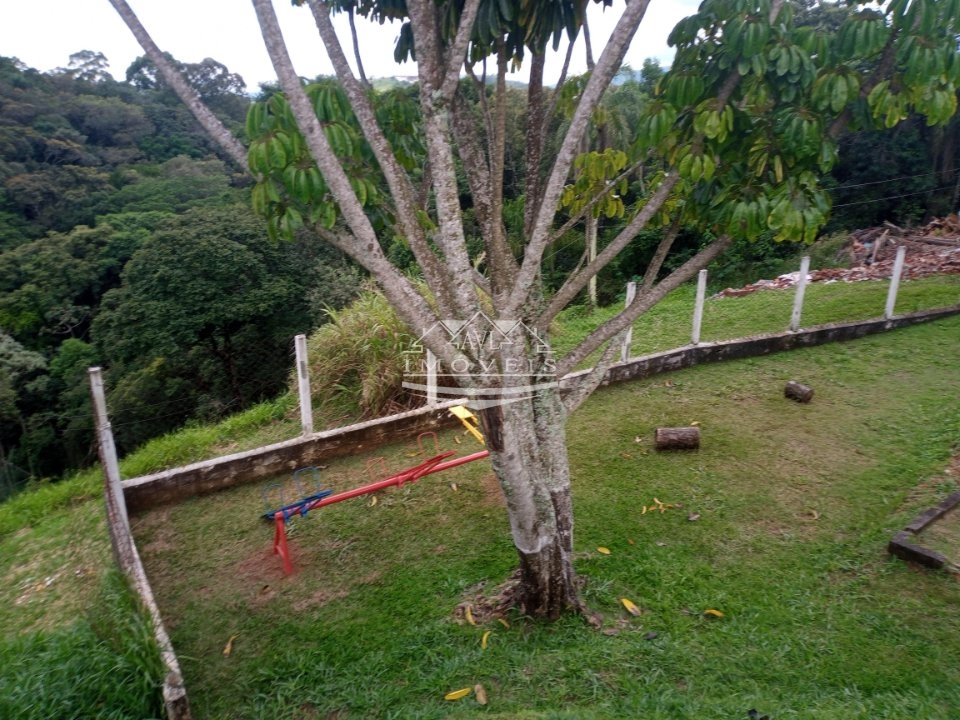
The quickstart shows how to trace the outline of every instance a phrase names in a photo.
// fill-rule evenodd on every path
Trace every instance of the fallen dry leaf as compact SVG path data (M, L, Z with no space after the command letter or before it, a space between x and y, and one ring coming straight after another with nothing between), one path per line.
M688 521L692 521L691 522L699 520L701 516L699 512L693 512L688 515Z
M486 705L488 701L487 695L484 687L481 683L474 686L474 691L477 703L481 705Z
M222 651L223 656L228 657L231 655L233 647L234 640L238 637L238 633L230 636L227 642Z
M370 500L369 505L371 507L376 506L378 502L377 496L373 495Z
M454 492L458 491L458 487L457 483L450 483L450 487Z
M710 608L704 611L704 616L716 618L720 618L724 617L724 613L718 610Z
M621 602L627 611L632 615L639 616L643 613L637 605L627 598L621 598Z
M484 632L481 641L481 649L486 649L488 645L488 640L492 632L488 630Z
M598 552L605 555L610 555L611 553L610 549L606 547L600 546L601 547L597 547L597 552Z
M509 628L510 626L509 622L504 618L502 617L498 617L497 619L499 623L505 627L505 628Z
M467 696L471 693L473 689L469 687L461 688L461 689L449 692L444 696L444 700L453 701L459 700Z
M472 613L470 606L466 606L464 611L464 615L467 621L471 626L475 626L476 624L475 620Z

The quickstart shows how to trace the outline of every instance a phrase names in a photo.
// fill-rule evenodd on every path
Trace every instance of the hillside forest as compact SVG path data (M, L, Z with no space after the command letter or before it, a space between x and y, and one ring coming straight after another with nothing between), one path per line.
M304 228L290 240L277 240L251 208L251 181L223 158L145 57L132 62L123 81L113 79L104 55L87 50L71 55L67 66L45 74L0 56L0 501L35 479L56 478L97 460L86 372L91 365L105 367L112 426L121 455L185 424L219 419L287 391L294 335L314 331L357 296L366 283L361 270ZM889 221L905 227L957 209L958 119L939 129L913 117L895 128L852 131L840 139L840 159L829 180L834 210L825 233L837 233ZM268 84L250 92L241 78L213 59L179 66L205 102L241 138L249 105L278 91ZM624 69L605 97L598 135L628 137L642 108L655 94L663 68L648 60L640 70ZM736 245L709 270L715 287L750 282L771 271L800 248L765 237ZM523 217L524 94L519 89L509 97L505 183L507 231L518 237ZM626 281L641 276L659 241L659 230L646 230L599 279L597 301L602 305L618 301ZM412 108L417 86L375 82L377 109L394 118L412 161L422 152ZM570 229L542 267L545 279L565 277L584 257L584 232ZM624 204L642 202L655 158L628 178ZM400 239L384 240L392 260L416 274L411 253ZM599 247L621 229L622 221L614 214L599 219ZM691 256L706 239L681 228L678 240ZM552 121L558 135L565 121L562 91ZM469 221L471 200L465 190L460 199ZM330 86L334 81L318 77L314 83Z

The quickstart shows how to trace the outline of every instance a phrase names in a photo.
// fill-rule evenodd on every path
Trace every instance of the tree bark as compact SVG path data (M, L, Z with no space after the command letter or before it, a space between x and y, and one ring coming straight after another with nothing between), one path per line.
M655 432L655 446L657 450L684 449L698 449L700 444L700 431L698 427L694 426L688 427L674 427L670 428L666 427L657 428Z
M786 398L794 400L801 403L809 403L813 396L814 391L811 387L792 380L787 382L784 390L784 394Z
M578 597L576 576L573 566L573 517L569 469L565 438L565 414L557 387L536 392L533 397L483 409L480 415L493 466L507 503L513 540L518 553L521 579L517 601L521 610L529 616L555 619L569 609L584 610Z

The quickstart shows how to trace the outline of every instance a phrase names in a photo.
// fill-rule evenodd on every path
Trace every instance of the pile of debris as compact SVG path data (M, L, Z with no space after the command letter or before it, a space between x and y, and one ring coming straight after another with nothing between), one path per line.
M841 250L850 260L850 268L828 268L809 271L807 282L853 282L867 280L885 280L891 277L898 247L906 247L902 279L911 279L940 274L960 274L960 217L955 213L942 218L936 218L921 228L904 229L890 223L874 228L853 231ZM792 272L771 280L761 280L739 289L728 288L718 293L715 297L739 297L759 290L789 288L795 285L800 272Z

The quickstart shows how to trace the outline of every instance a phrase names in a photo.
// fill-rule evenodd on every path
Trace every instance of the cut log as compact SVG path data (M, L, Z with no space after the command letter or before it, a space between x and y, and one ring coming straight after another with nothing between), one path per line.
M695 449L699 448L700 442L700 427L692 426L690 427L675 427L671 428L667 427L657 428L655 432L655 446L657 450L686 449Z
M792 380L787 382L784 390L784 394L786 398L794 400L801 403L809 403L813 396L814 392L812 388Z

